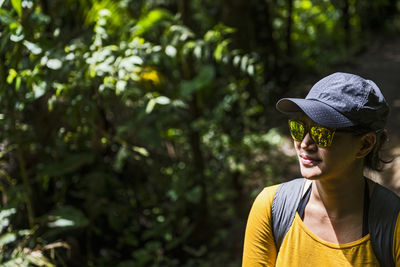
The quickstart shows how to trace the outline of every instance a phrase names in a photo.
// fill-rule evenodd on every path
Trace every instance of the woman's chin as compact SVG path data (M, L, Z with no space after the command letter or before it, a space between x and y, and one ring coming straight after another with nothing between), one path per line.
M304 178L311 180L316 180L320 178L322 174L320 169L318 168L305 168L301 167L301 173Z

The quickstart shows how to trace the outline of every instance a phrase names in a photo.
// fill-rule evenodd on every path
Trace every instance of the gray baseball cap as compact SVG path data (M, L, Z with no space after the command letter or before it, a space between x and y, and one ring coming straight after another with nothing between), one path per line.
M325 77L316 83L311 89L305 99L299 98L284 98L279 100L276 105L277 110L285 114L291 114L300 112L304 112L310 119L320 125L331 128L341 128L353 126L358 126L373 130L378 130L385 127L389 111L388 105L382 93L376 84L372 81L353 74L337 72Z

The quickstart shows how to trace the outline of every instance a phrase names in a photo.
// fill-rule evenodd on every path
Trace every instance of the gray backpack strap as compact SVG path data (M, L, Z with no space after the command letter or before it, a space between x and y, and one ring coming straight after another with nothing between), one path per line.
M299 178L288 182L283 183L278 187L274 197L271 209L272 217L271 215L272 228L276 246L277 250L278 251L286 234L291 226L298 206L301 198L306 180L305 178Z
M376 183L371 199L368 218L369 222L369 229L371 242L375 255L381 266L387 267L391 266L395 266L393 255L393 246L395 226L400 209L400 198L393 192Z

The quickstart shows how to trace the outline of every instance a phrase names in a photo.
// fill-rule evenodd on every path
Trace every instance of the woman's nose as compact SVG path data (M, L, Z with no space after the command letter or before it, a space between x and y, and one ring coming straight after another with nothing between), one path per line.
M303 139L301 143L301 148L304 149L313 149L317 146L316 145L314 141L311 137L309 133L307 133Z

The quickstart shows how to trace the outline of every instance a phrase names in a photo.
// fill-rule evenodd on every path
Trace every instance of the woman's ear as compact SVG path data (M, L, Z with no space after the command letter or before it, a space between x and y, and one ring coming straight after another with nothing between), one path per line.
M357 154L358 159L359 158L363 158L369 154L370 152L374 147L376 143L376 133L374 132L370 132L365 134L361 137L361 145L360 149Z

